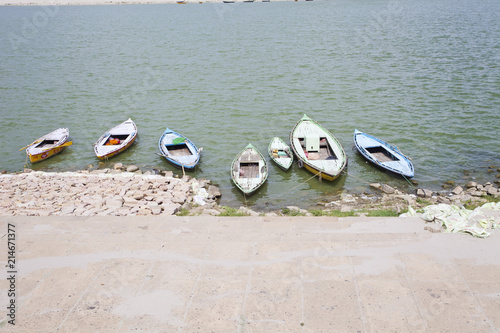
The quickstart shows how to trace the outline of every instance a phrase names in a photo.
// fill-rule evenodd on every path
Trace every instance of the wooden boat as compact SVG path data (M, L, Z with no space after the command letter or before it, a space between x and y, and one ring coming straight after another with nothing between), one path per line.
M337 178L344 169L347 163L347 158L344 150L342 146L334 136L329 131L306 115L304 115L291 131L290 136L291 147L298 160L299 167L303 166L309 171L320 176L323 179L331 181Z
M167 128L159 140L159 148L162 156L164 156L169 162L178 167L188 169L194 169L198 163L200 158L201 148L199 149L187 138L182 135Z
M290 168L293 162L293 154L290 149L290 148L282 139L278 137L274 137L271 141L269 145L268 150L269 155L274 162L282 169L286 171Z
M69 130L66 128L60 128L56 130L43 136L26 147L26 152L28 156L31 163L34 163L42 161L59 153L63 151L65 147L70 146L72 142L68 142L69 134Z
M268 174L268 164L262 155L252 144L248 144L235 158L232 163L231 172L231 176L234 183L244 194L249 195L253 193L267 180Z
M414 168L412 163L409 158L402 153L397 147L373 136L362 132L355 129L354 134L354 142L357 149L368 161L381 168L403 176L410 178L414 176Z
M130 118L122 123L112 128L101 136L94 145L94 149L96 156L100 159L107 159L118 154L122 152L128 148L132 145L136 138L138 133L136 125Z

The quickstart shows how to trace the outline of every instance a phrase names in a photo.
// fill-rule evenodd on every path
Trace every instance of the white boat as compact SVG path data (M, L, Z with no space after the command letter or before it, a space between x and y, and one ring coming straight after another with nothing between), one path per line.
M130 147L135 140L138 133L136 125L130 118L122 123L112 128L101 136L94 145L94 149L96 156L100 159L106 159L116 155L122 152L126 149Z
M289 170L293 162L293 154L290 149L290 148L282 139L278 137L274 137L271 141L268 148L268 153L271 158L279 167L285 171Z
M250 142L235 158L232 163L231 170L231 177L235 185L245 194L249 195L253 193L261 186L262 186L267 179L268 175L268 164L262 155Z
M306 115L304 115L291 131L290 136L291 147L298 160L299 167L303 166L309 171L317 175L326 180L332 181L338 177L344 169L347 164L347 158L344 149L332 133Z

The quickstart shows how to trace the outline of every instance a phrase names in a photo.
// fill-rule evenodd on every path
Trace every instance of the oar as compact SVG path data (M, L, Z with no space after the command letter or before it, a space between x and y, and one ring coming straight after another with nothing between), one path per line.
M37 140L24 147L20 149L19 150L19 151L23 150L32 145L41 141L42 140Z
M67 142L61 145L56 147L52 147L44 150L43 152L56 148L71 146L72 145L72 141L68 141L70 142Z

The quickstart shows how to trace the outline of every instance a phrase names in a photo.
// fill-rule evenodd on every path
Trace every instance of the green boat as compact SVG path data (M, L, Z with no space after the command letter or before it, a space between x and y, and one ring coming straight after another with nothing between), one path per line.
M268 165L262 154L250 143L236 156L232 163L231 172L231 177L237 188L241 190L244 194L249 195L253 193L261 186L262 186L267 179L268 175Z

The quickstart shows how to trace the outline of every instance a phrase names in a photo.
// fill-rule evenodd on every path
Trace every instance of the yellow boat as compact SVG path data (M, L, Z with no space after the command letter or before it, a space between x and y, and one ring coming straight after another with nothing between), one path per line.
M300 121L295 125L290 134L290 139L291 147L298 160L299 167L304 167L312 173L317 175L326 180L331 181L335 180L341 173L347 164L347 158L344 150L342 146L334 136L329 131L306 115L304 115Z
M59 153L63 151L65 147L71 145L73 142L67 142L69 138L69 130L66 128L60 128L56 130L43 136L29 145L26 149L27 154L31 163L34 163L42 161Z

